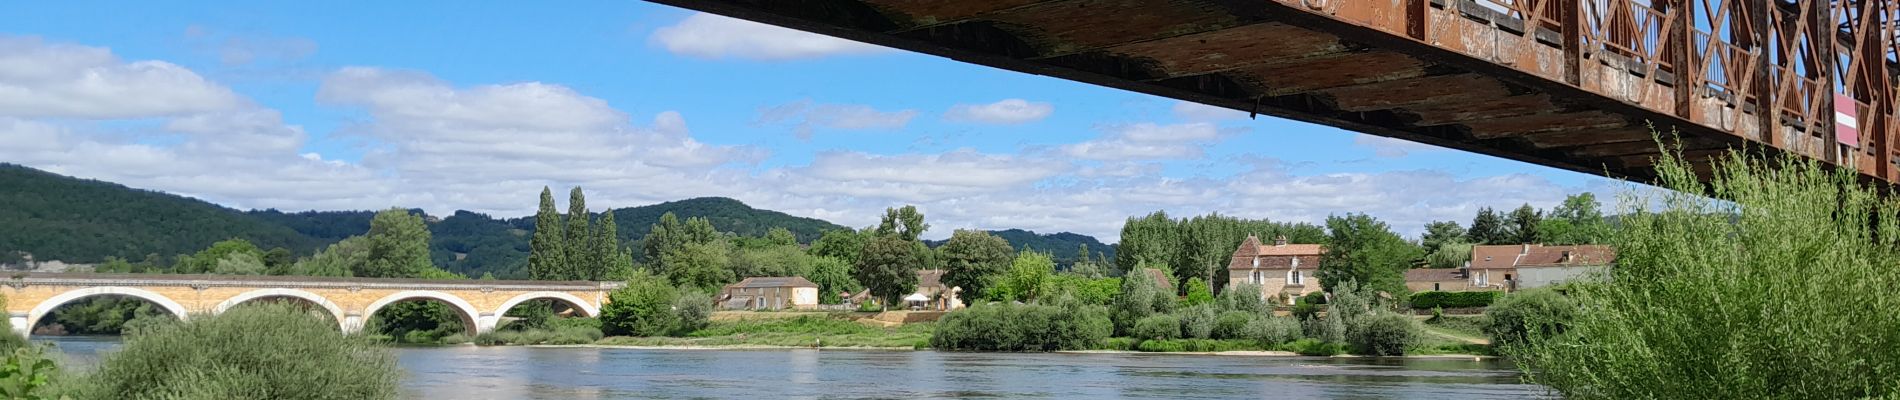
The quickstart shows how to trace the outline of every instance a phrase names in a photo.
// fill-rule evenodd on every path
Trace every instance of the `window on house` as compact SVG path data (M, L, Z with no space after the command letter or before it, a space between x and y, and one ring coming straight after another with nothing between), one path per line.
M1433 290L1436 291L1440 291L1440 284L1438 283L1434 283Z
M1505 273L1504 278L1507 281L1511 281L1512 279L1512 275L1510 274L1506 274Z
M1252 260L1252 267L1254 268L1258 268L1260 264L1260 258L1255 256Z

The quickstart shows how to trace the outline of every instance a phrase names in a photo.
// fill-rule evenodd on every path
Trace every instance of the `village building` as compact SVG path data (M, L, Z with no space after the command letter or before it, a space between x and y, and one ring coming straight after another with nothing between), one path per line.
M1457 291L1496 290L1474 286L1469 276L1467 268L1416 268L1405 271L1404 276L1407 289L1413 292L1434 291Z
M776 310L814 307L818 305L818 285L802 277L751 277L723 287L718 302L721 308L747 310Z
M1320 244L1289 244L1284 236L1276 237L1272 244L1263 244L1257 237L1249 235L1234 253L1228 267L1229 279L1227 287L1233 287L1240 284L1260 285L1263 298L1279 298L1286 304L1292 304L1298 296L1322 290L1315 273L1320 265L1324 249Z
M901 297L894 307L907 309L924 310L949 311L965 307L960 298L961 288L948 286L941 281L945 270L917 270L918 282L916 289L911 293ZM867 289L849 295L844 299L851 304L860 304L877 299Z
M1472 256L1465 273L1472 290L1505 290L1509 291L1548 286L1563 282L1587 277L1602 273L1614 262L1615 252L1612 247L1601 245L1548 246L1533 244L1515 245L1482 245L1473 247Z

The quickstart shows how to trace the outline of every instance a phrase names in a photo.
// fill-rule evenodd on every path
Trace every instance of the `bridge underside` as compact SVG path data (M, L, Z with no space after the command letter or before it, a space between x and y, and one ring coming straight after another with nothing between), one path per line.
M1679 90L1666 49L1631 50L1564 42L1564 34L1589 36L1565 29L1527 28L1525 20L1462 0L1390 0L1342 1L1188 0L652 0L666 4L1022 72L1055 77L1474 152L1586 173L1647 181L1659 152L1650 129L1679 132L1685 155L1695 160L1736 146L1769 153L1791 152L1834 162L1875 179L1892 175L1887 153L1835 147L1831 112L1796 113L1776 119L1759 117L1753 100L1773 97L1724 90L1714 80L1694 78ZM1885 148L1885 135L1867 132L1868 139ZM1815 112L1819 103L1799 103ZM1704 65L1693 71L1722 70Z

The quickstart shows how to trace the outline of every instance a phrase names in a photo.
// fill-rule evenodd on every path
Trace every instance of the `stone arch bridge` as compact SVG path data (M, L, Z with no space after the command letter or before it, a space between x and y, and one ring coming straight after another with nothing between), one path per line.
M450 305L474 334L494 330L505 311L527 300L548 299L565 303L584 316L597 316L609 292L624 285L619 282L563 281L445 280L274 276L240 275L93 274L18 273L1 280L12 328L23 336L57 307L92 297L114 295L146 300L183 320L195 315L216 314L237 305L260 300L289 300L310 304L332 315L344 332L359 332L370 316L387 305L410 300L435 301Z

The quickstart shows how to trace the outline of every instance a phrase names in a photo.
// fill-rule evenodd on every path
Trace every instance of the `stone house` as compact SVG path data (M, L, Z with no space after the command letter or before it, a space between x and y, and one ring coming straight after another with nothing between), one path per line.
M1228 287L1249 283L1259 285L1264 298L1281 298L1285 304L1292 304L1292 298L1321 290L1321 286L1315 275L1324 252L1323 246L1316 244L1289 244L1284 236L1276 237L1272 244L1263 244L1257 237L1249 235L1234 253L1228 267Z
M945 270L917 270L918 284L913 293L901 297L900 304L893 305L893 309L903 309L914 308L924 310L948 311L966 307L960 299L961 287L948 287L941 281ZM845 299L849 304L861 304L868 301L881 301L870 294L869 289L864 289L855 294L848 295Z
M751 277L722 288L718 303L721 308L751 310L775 310L814 307L818 305L818 285L802 277Z
M1552 285L1560 282L1587 277L1606 270L1615 260L1615 250L1609 246L1592 245L1548 246L1535 244L1515 245L1486 245L1474 246L1466 275L1473 290L1506 290L1511 291Z
M1472 286L1472 281L1468 275L1469 268L1413 268L1404 272L1405 283L1408 289L1413 292L1432 291L1455 291L1496 290Z

